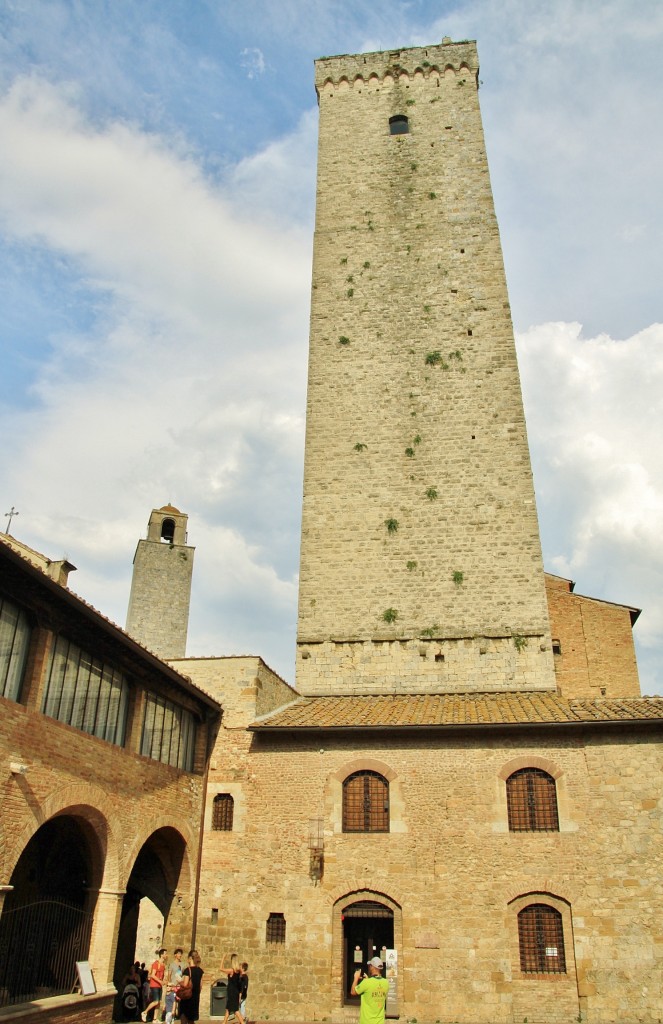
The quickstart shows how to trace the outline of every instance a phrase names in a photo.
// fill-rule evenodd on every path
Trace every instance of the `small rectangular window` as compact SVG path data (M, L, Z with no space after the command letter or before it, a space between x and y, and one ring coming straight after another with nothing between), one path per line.
M234 801L231 795L226 793L215 796L213 803L212 826L212 830L221 831L232 831L233 827L234 805Z
M269 917L266 924L266 943L285 943L286 931L286 921L283 913L270 913Z

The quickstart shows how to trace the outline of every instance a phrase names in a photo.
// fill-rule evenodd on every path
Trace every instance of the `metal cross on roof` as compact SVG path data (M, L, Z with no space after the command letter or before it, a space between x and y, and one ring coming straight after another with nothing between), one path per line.
M8 521L6 530L6 534L10 535L10 530L12 519L16 516L20 514L15 508L16 507L12 506L9 512L4 514Z

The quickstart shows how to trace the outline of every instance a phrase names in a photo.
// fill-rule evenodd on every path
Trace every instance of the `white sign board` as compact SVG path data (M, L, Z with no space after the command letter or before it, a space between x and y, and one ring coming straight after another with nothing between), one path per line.
M389 984L386 1007L386 1016L391 1017L398 1017L398 955L396 950L392 949L385 950L385 976Z
M96 994L96 987L89 962L87 961L82 961L75 964L78 978L78 982L80 989L82 995Z

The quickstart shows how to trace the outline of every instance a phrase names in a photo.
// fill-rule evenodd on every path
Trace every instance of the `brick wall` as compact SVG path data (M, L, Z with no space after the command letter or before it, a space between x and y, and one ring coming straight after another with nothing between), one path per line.
M560 692L567 697L628 697L641 695L632 632L632 617L634 609L572 593L572 582L546 573L546 587L552 635L560 643L561 653L555 655L555 671Z

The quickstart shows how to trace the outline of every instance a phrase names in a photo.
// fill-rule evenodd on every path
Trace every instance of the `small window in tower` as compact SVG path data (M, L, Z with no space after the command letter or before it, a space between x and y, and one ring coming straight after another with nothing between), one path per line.
M562 650L561 643L559 639L552 639L552 651L554 655L562 655Z
M165 518L162 523L161 530L161 539L166 542L172 544L174 540L175 524L174 520L169 518Z
M286 922L283 913L270 913L269 917L266 923L266 943L285 943L286 933Z
M389 129L391 135L400 135L409 133L409 124L407 116L400 114L399 115L395 115L389 118Z

